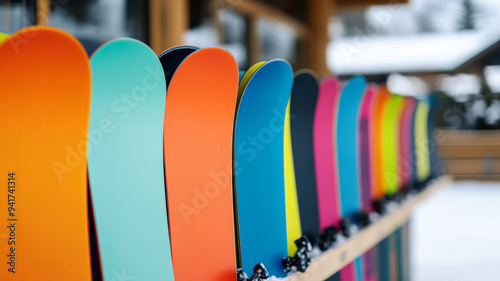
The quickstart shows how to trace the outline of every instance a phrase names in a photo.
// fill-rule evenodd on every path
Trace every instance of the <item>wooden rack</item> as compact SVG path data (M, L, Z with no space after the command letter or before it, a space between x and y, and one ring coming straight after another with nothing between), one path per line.
M297 273L290 278L289 281L320 281L328 278L353 261L359 256L376 245L385 238L393 233L407 222L412 212L420 202L426 199L431 195L450 185L454 179L450 176L443 176L433 182L423 191L414 197L405 202L395 211L384 216L374 223L362 230L343 244L328 251L311 263L305 273Z

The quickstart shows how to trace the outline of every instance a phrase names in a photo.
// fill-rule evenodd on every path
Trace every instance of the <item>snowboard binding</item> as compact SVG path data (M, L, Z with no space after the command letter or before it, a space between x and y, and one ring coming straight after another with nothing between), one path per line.
M393 200L398 203L400 203L407 197L407 193L406 193L402 190L401 190L397 192L393 195Z
M356 215L356 218L358 223L361 229L367 226L372 223L368 212L364 210L360 210Z
M266 280L269 278L269 274L263 263L259 263L254 267L252 276L249 279L247 276L244 272L242 268L237 269L237 281L259 281Z
M403 199L400 200L403 200L407 198L412 192L412 189L410 184L406 184L400 188L398 192L399 196Z
M287 272L291 271L293 265L296 267L299 272L305 272L307 268L311 262L310 252L312 251L312 246L309 240L304 235L302 237L296 240L295 243L298 249L293 257L285 257L282 261L284 270Z
M401 203L405 197L405 195L401 192L399 191L394 194L389 196L388 194L387 197L387 201L392 202Z
M386 208L387 202L388 204L386 197L382 198L373 202L373 207L376 212L381 215L385 214L387 211L387 206Z
M347 238L351 237L351 232L350 228L352 224L351 220L347 217L343 217L345 218L342 218L340 224L343 235Z
M422 181L418 182L415 184L415 188L417 192L423 191L428 185L429 183L433 178L429 177L428 178Z
M337 229L333 226L332 226L325 229L318 239L318 245L321 250L324 251L330 248L337 240Z

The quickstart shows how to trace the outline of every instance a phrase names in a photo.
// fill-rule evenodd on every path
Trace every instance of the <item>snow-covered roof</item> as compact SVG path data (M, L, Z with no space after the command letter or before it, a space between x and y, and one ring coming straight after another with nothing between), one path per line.
M423 34L403 36L360 36L345 38L340 38L331 42L327 50L329 68L338 75L351 75L355 74L372 75L394 73L448 72L456 69L500 41L500 28L493 28L488 30L470 31L464 31L452 33Z

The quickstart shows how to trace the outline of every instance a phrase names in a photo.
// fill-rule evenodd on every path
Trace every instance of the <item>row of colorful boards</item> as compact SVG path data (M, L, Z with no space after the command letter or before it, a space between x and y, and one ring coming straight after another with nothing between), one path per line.
M367 83L363 77L355 77L344 83L333 77L319 79L312 71L293 72L287 61L275 60L259 63L240 74L235 60L227 51L217 48L178 47L167 50L158 57L149 47L133 39L116 39L103 45L88 58L80 43L68 33L49 27L30 27L5 38L0 47L0 129L2 138L0 170L5 178L0 215L1 280L207 280L236 280L236 268L241 267L249 274L257 263L264 263L271 276L284 277L282 258L294 255L297 248L294 241L304 235L314 244L323 230L334 225L339 230L342 216L356 221L358 210L373 211L373 202L432 178L433 162L429 148L432 101L390 94L386 88ZM369 269L378 258L368 253L340 272L341 280L377 280Z

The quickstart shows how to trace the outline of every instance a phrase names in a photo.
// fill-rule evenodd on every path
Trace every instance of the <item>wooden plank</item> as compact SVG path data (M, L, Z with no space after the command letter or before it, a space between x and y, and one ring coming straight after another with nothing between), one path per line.
M296 34L300 39L306 39L309 35L309 30L307 26L302 22L294 18L289 16L281 11L267 4L254 0L215 0L219 2L218 5L221 4L226 7L232 9L241 14L250 17L252 16L257 17L261 17L285 24L294 30Z
M37 0L36 3L36 24L45 26L49 24L50 12L50 0Z
M445 176L432 183L429 187L419 194L402 205L398 210L383 217L383 218L369 226L351 238L345 243L328 251L311 263L305 273L297 273L288 280L292 281L306 281L324 280L338 271L357 257L369 249L373 247L407 222L412 212L418 204L428 198L428 197L451 184L454 179L450 176Z
M500 174L500 159L483 159L461 160L454 159L452 160L446 160L447 164L449 173L455 175L460 175L464 174L473 175L478 175L483 174L485 175Z
M480 145L500 145L500 131L496 130L437 130L436 132L437 140L440 145L463 145L467 144Z
M461 174L459 175L453 175L453 176L456 180L465 181L486 181L490 182L494 181L495 182L499 182L500 180L500 174L494 175L480 175L474 174L476 175L466 174Z
M364 8L368 6L375 5L394 5L405 4L409 3L409 0L336 0L337 6L339 9L350 8Z
M438 145L438 151L439 155L443 158L454 159L473 159L496 158L500 158L500 144L497 145L495 144L479 145L471 144L461 144L457 145Z

